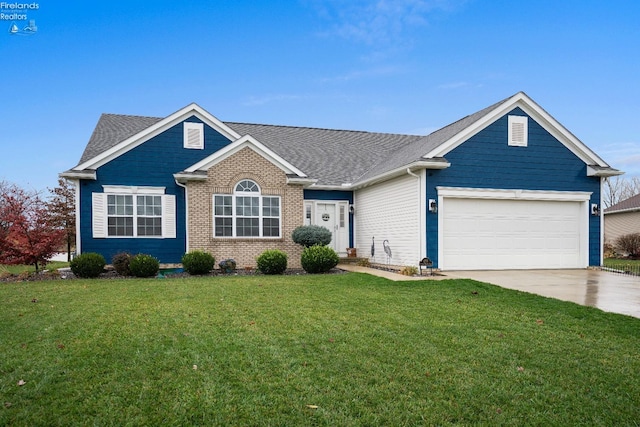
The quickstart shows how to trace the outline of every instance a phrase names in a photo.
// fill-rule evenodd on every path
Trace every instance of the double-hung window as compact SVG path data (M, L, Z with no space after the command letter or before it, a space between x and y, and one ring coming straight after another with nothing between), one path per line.
M104 186L104 193L93 193L92 211L93 238L114 237L158 237L171 238L175 237L175 195L164 195L164 187L138 187L116 186Z
M279 196L262 196L260 187L253 180L242 180L235 186L233 195L214 195L213 201L214 205L214 237L235 237L239 238L256 237L281 237L281 212Z

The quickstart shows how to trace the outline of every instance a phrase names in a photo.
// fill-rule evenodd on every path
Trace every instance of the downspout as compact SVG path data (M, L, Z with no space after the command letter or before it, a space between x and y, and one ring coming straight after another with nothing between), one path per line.
M80 215L81 210L80 207L80 179L76 179L72 181L74 181L75 185L75 207L76 213L75 217L76 237L76 245L75 254L78 255L81 253L81 238Z
M185 253L189 251L189 204L187 186L184 184L179 183L177 179L174 179L176 184L184 189L185 199Z
M420 229L419 236L419 256L421 260L424 256L425 250L426 226L423 234L422 230L425 225L423 222L423 212L425 208L423 201L423 197L422 180L420 176L416 174L409 168L406 169L407 174L414 177L418 179L418 188L419 206L419 210L418 214L419 218L419 222L422 223L419 228Z

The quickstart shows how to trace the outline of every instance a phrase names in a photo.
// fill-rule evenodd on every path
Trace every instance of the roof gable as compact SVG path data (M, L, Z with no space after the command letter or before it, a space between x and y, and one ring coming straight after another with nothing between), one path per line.
M135 116L102 115L100 120L81 159L81 163L71 170L77 170L96 169L183 121L194 116L230 140L237 140L241 136L194 102L163 119Z
M424 154L424 158L442 157L491 124L518 107L528 115L552 135L587 165L593 165L608 168L608 164L603 160L523 92L519 92L511 97L497 103L440 130L426 137L426 142L430 142L431 149Z
M225 147L193 165L187 168L184 172L189 173L196 173L205 171L220 162L245 148L249 148L257 153L288 174L294 174L300 177L308 177L303 172L251 136L245 135Z

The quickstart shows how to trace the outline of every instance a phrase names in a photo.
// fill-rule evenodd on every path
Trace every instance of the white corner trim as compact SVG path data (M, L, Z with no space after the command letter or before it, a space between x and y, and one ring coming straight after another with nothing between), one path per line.
M144 195L153 194L165 194L166 187L139 186L110 185L102 185L104 193L115 194L113 193L122 194L146 194Z
M163 119L151 126L126 139L95 157L73 168L73 170L95 169L103 165L147 141L188 118L194 116L202 121L230 140L235 140L241 137L239 134L198 105L194 102Z
M466 198L489 199L522 200L570 201L579 201L584 202L590 200L591 192L559 191L534 190L512 189L494 189L472 188L446 187L437 186L436 189L439 198Z
M290 174L294 174L300 177L308 177L303 172L281 157L251 136L245 135L237 140L191 166L185 169L185 172L205 171L216 164L238 152L246 147L250 148L286 173Z

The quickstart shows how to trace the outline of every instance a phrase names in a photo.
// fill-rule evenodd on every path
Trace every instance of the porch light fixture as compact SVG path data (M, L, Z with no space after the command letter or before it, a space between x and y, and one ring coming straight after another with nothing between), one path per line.
M600 214L600 209L598 205L599 204L591 204L591 214L594 216L599 216Z
M435 199L429 199L428 205L429 211L429 212L433 213L437 213L437 203Z
M352 214L354 214L355 210L355 209L353 204L350 204L348 210L349 208L349 213Z

